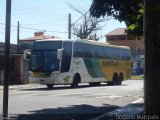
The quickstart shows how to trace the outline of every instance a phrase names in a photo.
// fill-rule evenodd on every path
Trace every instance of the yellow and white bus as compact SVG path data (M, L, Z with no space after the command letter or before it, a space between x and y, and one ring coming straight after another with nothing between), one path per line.
M30 63L29 67L32 74L30 78L31 83L35 83L46 84L48 88L52 88L55 84L70 84L73 88L77 87L79 83L88 83L91 85L100 85L101 82L105 82L111 85L121 85L122 81L125 80L130 79L131 75L131 52L129 47L123 46L119 46L111 45L106 43L102 43L90 40L58 40L52 39L54 40L43 40L35 41L33 45L33 49L29 52L31 55L29 59ZM26 49L25 56L27 52Z

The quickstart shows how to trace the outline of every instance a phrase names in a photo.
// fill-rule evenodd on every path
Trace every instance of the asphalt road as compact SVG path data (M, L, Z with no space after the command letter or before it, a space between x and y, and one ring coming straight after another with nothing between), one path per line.
M19 117L21 117L25 120L24 118L32 120L36 120L35 115L40 117L44 119L43 120L47 119L58 120L64 119L64 117L68 120L75 118L75 120L78 120L78 118L83 119L90 119L105 113L126 105L132 102L137 101L141 99L143 99L143 81L141 80L127 80L129 81L124 81L121 86L108 86L105 84L99 85L101 86L91 87L87 84L80 84L79 88L73 89L69 87L71 86L56 86L55 85L53 89L47 89L46 86L36 84L20 85L10 86L9 95L9 102L8 111L9 115L22 115ZM4 87L0 86L0 111L2 114L3 94L3 88ZM32 118L27 118L27 117L31 117Z

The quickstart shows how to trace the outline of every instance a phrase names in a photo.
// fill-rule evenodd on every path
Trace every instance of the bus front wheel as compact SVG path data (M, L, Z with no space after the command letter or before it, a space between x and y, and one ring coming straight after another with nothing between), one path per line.
M53 88L53 84L46 84L46 85L48 89L52 89Z
M72 88L77 88L79 83L80 83L80 75L78 74L76 74L73 79L73 83L71 85Z

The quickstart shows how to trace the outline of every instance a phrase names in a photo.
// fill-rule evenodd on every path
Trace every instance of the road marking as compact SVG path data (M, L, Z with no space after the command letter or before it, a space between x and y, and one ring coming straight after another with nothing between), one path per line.
M144 100L143 99L143 98L141 98L132 102L130 103L136 104L134 103L138 103Z
M28 92L24 94L22 91L11 91L10 93L9 91L9 95L23 95L27 96L25 95L34 96L58 96L73 97L88 97L103 98L111 98L109 99L114 98L119 98L123 96L112 95L104 94L91 94L77 93L52 93L48 92L50 93L46 92L40 92L42 93L34 92ZM3 95L3 93L0 93L0 95Z
M99 96L95 98L110 98L108 99L117 98L121 98L123 96L116 96L110 95L112 96Z

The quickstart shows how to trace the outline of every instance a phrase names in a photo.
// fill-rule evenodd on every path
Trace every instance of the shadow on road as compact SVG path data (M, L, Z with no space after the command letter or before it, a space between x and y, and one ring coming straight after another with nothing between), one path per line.
M69 85L56 85L52 88L48 89L50 88L47 88L44 84L44 87L40 87L32 88L34 87L30 88L22 88L19 90L33 91L48 91L57 90L72 89L79 89L93 87L107 87L105 86L110 87L116 87L114 86L108 85L105 83L97 86L91 86L87 84L83 85L84 84L80 84L77 88L73 88ZM127 86L127 84L121 84L123 85L119 85L122 86Z
M107 86L107 84L103 84L98 86L91 86L87 84L83 85L82 83L82 85L80 84L77 88L73 88L69 85L56 85L52 88L48 89L50 88L45 87L45 84L44 87L41 87L37 88L39 87L33 88L34 87L30 88L21 88L21 90L34 91L41 91L39 90L45 91L58 90L71 89L80 89L85 88L94 87Z
M113 111L114 110L120 107L118 106L117 106L106 104L104 106L100 107L96 107L91 105L83 104L81 105L75 105L67 107L51 108L38 110L32 111L28 111L31 113L26 115L25 114L21 115L19 115L17 120L90 120L95 118L107 112Z

